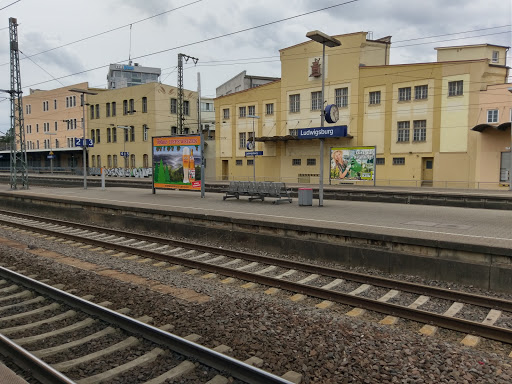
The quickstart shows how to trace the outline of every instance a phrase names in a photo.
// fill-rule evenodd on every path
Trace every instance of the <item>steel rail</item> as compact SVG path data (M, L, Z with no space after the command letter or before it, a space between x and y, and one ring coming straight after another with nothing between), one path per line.
M40 382L43 384L75 384L75 382L54 369L43 361L32 354L0 333L0 353L12 359L16 365L27 371Z
M150 325L124 315L43 283L2 267L0 267L0 275L26 287L48 296L57 301L63 302L69 306L73 307L127 331L138 335L175 352L197 360L205 365L224 372L238 379L251 384L291 384L287 380L218 352L164 331Z
M7 211L0 211L0 213L5 213L30 220L44 221L58 225L69 226L96 232L100 231L104 233L121 237L128 237L143 241L160 243L190 249L197 251L236 258L243 258L247 260L276 266L284 268L294 269L314 274L318 274L329 277L349 280L364 284L368 284L385 288L391 289L453 301L462 301L467 304L493 309L499 309L505 311L512 312L512 301L458 291L418 284L354 272L346 271L335 268L319 266L311 264L230 250L196 244L191 244L184 241L172 240L156 236L153 236L78 223L42 217ZM43 228L33 228L38 231L43 231ZM0 223L5 221L0 218Z
M79 242L94 245L104 248L138 255L209 272L232 277L242 280L250 281L265 285L300 293L310 296L343 304L357 307L428 324L434 324L440 327L461 332L475 334L512 345L512 330L461 319L446 316L417 309L413 309L406 307L343 293L305 285L234 269L169 255L162 254L142 249L138 249L127 246L114 244L98 240L90 239L40 228L39 232L55 235ZM11 223L21 228L28 228L25 224Z

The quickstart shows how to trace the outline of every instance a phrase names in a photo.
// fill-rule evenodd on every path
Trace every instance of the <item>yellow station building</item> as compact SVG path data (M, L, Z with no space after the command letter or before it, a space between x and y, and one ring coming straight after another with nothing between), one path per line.
M332 36L342 42L340 47L326 48L325 63L322 62L322 45L312 40L280 50L282 79L258 87L216 98L215 105L217 127L216 146L217 159L216 168L217 178L225 180L252 180L255 171L257 181L319 182L319 140L297 140L297 129L320 127L321 99L321 71L325 71L325 105L336 104L339 110L339 121L333 125L346 125L348 133L345 137L325 139L324 168L329 169L329 147L375 146L377 155L376 164L376 185L430 186L470 188L498 188L507 186L500 177L500 165L495 162L483 178L481 170L480 133L472 129L479 121L482 108L480 92L492 85L505 83L509 72L505 59L508 47L484 44L480 45L437 48L437 61L428 63L389 65L391 37L369 40L366 32ZM244 157L253 136L253 123L256 145L254 150L263 152L263 156ZM329 182L329 172L324 172L324 183Z
M182 134L197 134L198 130L197 92L184 90L184 117L183 132L178 132L178 91L176 87L153 82L124 88L104 90L93 96L88 96L87 114L89 137L94 139L94 147L89 149L89 165L92 169L91 173L98 173L101 167L109 169L123 168L132 170L138 168L148 169L152 167L151 161L152 155L152 137ZM121 155L128 152L127 156Z

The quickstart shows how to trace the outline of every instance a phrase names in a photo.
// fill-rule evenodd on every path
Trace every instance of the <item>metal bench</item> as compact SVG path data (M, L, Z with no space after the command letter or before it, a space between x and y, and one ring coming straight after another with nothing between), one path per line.
M223 200L233 197L237 199L241 196L249 196L249 201L258 200L264 201L266 197L276 198L276 200L272 203L277 204L283 201L287 201L291 203L292 199L290 194L290 190L287 189L285 183L264 182L238 181L231 181L227 191L225 191L225 196L223 196Z

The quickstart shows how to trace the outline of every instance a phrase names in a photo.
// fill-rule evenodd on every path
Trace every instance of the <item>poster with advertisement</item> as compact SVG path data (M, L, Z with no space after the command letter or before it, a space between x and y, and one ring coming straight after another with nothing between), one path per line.
M174 189L201 190L201 138L198 134L197 136L176 136L152 137L153 175L153 190L158 189Z
M375 167L376 147L344 147L336 148L332 147L330 150L330 180L375 180Z

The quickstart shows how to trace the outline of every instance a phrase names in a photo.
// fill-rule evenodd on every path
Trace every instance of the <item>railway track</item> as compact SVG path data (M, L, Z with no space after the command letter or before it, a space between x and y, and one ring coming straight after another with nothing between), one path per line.
M214 276L228 277L224 282L237 279L270 287L265 293L273 294L280 290L295 292L293 299L298 300L308 297L324 300L316 306L323 309L335 303L345 304L355 308L348 315L357 315L368 309L386 315L380 322L384 324L395 324L399 318L416 321L426 325L419 331L427 335L434 334L438 327L468 334L462 342L467 345L477 345L480 337L512 344L512 329L507 325L512 323L512 301L405 282L282 259L177 241L146 235L53 219L41 218L10 212L3 212L0 216L0 225L43 234L49 239L65 239L79 246L112 250L121 254L129 254L162 261L175 266L170 268L190 268L189 274L202 271Z
M167 326L157 328L149 325L150 318L133 319L124 314L126 309L115 311L105 307L108 303L95 304L90 301L90 297L80 298L62 290L0 266L0 352L13 360L21 367L31 372L36 379L43 383L60 384L80 383L85 384L98 383L107 381L154 384L168 382L165 380L178 379L198 383L220 384L229 382L226 376L235 378L244 383L289 383L291 382L223 354L225 346L209 349L189 340L166 332Z

